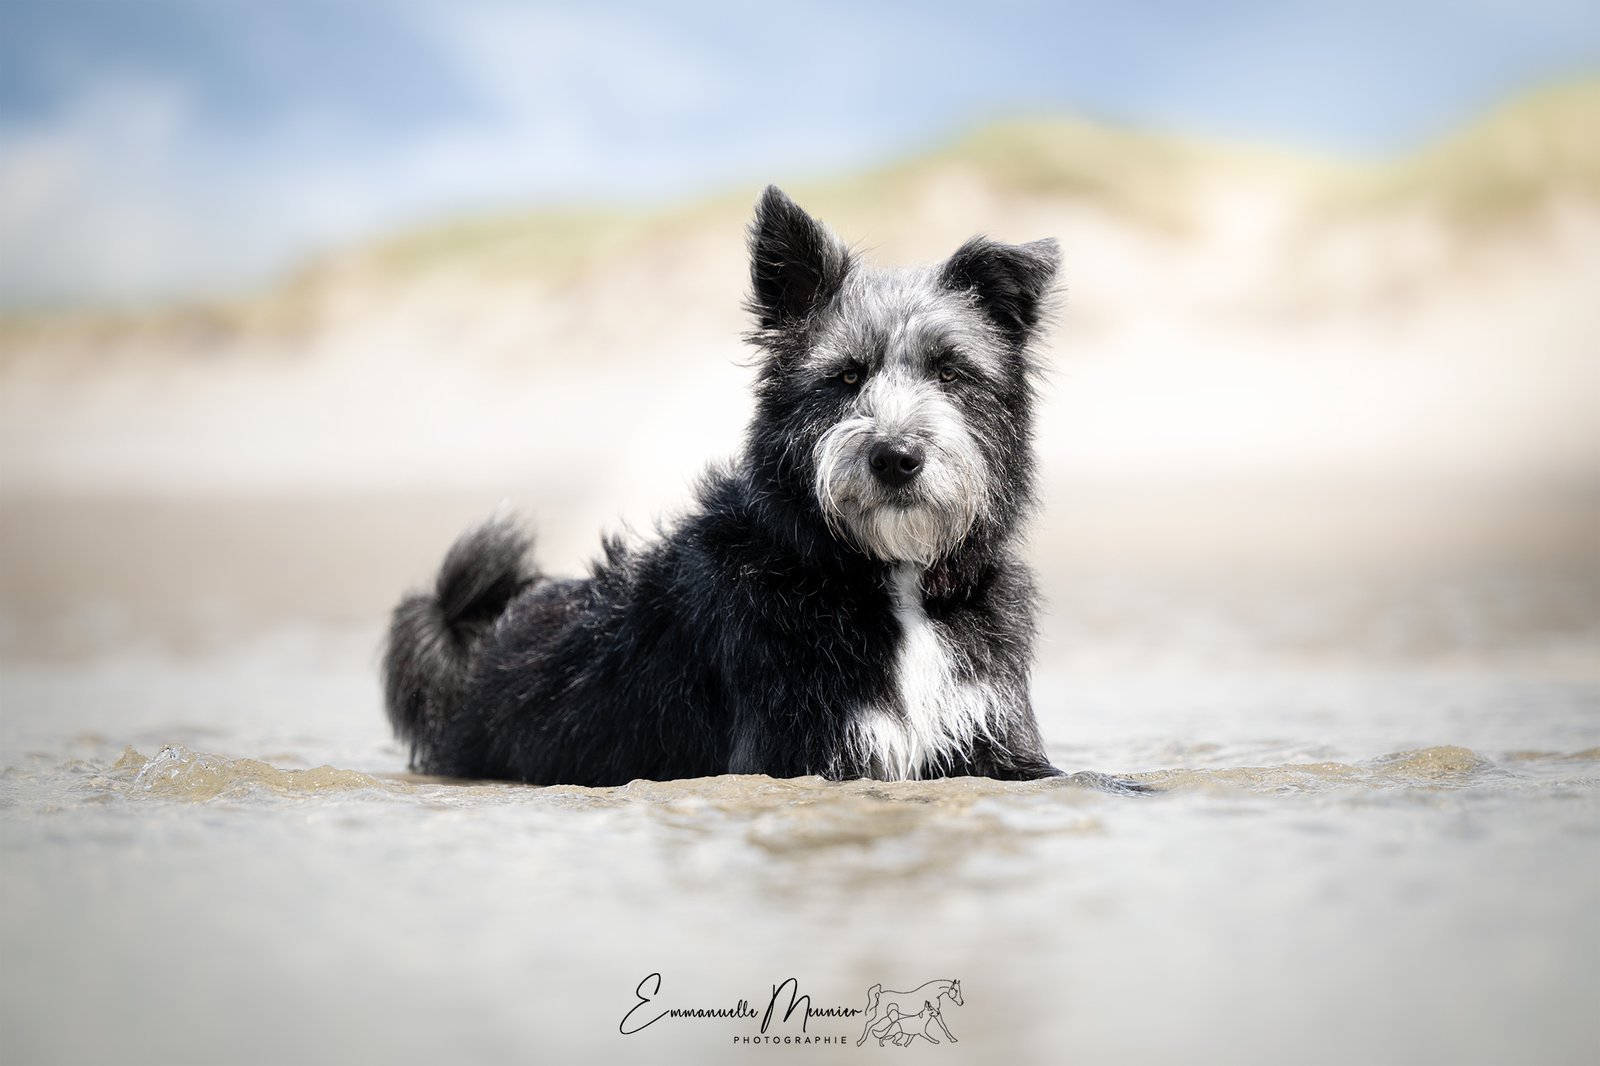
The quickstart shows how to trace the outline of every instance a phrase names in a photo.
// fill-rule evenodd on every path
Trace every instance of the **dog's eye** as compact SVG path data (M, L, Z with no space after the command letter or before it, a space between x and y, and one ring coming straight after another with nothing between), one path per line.
M852 387L858 385L861 379L860 372L856 369L852 368L844 371L839 375L839 380L844 384Z
M959 375L958 371L952 366L946 365L940 368L939 373L939 379L941 382L948 383L955 381Z

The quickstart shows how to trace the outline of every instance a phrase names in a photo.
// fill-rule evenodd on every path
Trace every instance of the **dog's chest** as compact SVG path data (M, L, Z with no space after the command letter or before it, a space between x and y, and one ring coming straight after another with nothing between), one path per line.
M856 738L873 777L888 780L915 779L970 748L977 735L988 733L996 696L993 686L973 677L944 627L929 617L923 605L919 569L903 563L892 572L888 591L900 632L893 663L894 707L871 703L859 709L855 721Z

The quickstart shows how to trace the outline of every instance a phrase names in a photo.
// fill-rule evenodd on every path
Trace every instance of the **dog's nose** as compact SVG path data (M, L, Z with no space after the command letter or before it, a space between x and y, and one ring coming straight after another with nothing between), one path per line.
M908 483L916 477L922 468L924 453L921 448L910 444L891 442L881 442L874 445L868 454L869 464L878 480L892 487L898 488Z

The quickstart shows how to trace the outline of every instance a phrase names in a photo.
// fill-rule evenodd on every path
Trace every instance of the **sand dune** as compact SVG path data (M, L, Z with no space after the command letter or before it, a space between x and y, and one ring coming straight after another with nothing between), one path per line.
M1402 550L1407 558L1460 550L1586 557L1596 541L1596 475L1600 473L1600 162L1592 148L1600 87L1582 84L1516 102L1412 158L1366 166L1054 120L1006 123L878 172L790 190L881 264L925 261L948 253L975 230L1013 241L1054 234L1064 245L1064 288L1040 429L1045 500L1034 549L1044 561L1184 559L1222 568L1275 555L1334 561ZM0 321L0 507L7 507L7 589L49 593L36 574L73 572L73 558L52 558L51 522L77 513L114 546L100 501L162 499L229 510L232 501L274 501L278 523L336 501L387 516L397 500L451 498L450 518L509 499L538 517L550 566L572 570L592 553L599 527L648 527L681 504L706 460L735 452L748 410L743 228L755 188L659 214L549 213L456 222L330 256L274 289L224 305ZM434 520L392 532L414 578L440 546ZM88 585L117 586L117 552L108 548Z

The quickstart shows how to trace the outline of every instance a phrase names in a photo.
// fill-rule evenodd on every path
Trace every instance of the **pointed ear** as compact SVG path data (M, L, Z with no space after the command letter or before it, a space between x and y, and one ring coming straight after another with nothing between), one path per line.
M768 186L760 199L749 233L752 287L750 306L764 330L799 323L836 293L851 265L848 249L822 224L810 216L776 186Z
M1047 299L1059 265L1059 250L1056 241L1048 239L1021 245L1007 245L982 237L975 237L964 244L943 267L940 280L945 287L957 291L973 293L978 303L994 324L1012 343L1021 346L1030 339L1045 312Z

